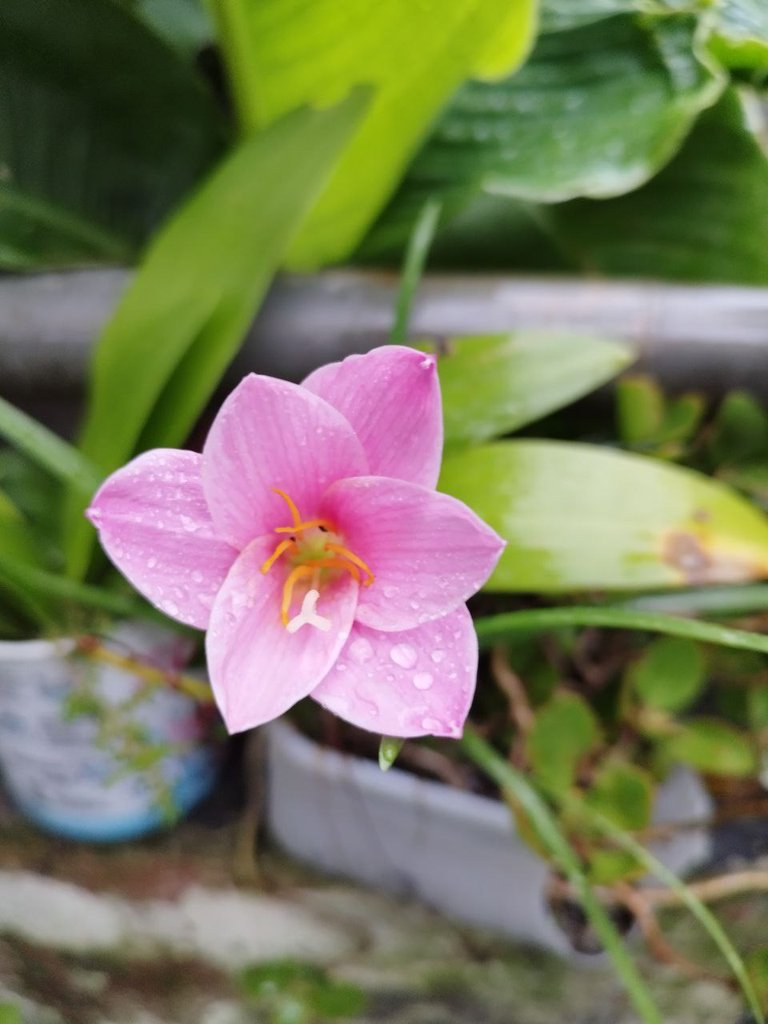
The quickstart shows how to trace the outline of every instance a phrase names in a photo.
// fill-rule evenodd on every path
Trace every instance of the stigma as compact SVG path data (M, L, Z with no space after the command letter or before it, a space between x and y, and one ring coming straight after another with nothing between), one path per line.
M334 523L324 518L303 519L295 503L285 491L272 488L288 505L292 520L290 525L277 527L274 531L280 538L274 550L261 566L260 572L265 575L282 559L286 559L291 567L284 582L280 611L282 623L289 633L294 633L308 624L323 632L330 631L331 620L317 612L317 607L323 583L346 571L357 583L367 587L373 583L375 578L369 566L345 545ZM299 614L291 615L297 589L305 588Z

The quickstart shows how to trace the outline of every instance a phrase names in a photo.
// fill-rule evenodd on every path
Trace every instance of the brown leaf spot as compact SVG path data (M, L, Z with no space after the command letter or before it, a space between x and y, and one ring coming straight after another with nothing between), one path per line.
M679 572L683 583L694 584L736 583L765 578L768 573L768 565L746 549L711 543L691 532L679 530L668 532L662 539L662 560Z

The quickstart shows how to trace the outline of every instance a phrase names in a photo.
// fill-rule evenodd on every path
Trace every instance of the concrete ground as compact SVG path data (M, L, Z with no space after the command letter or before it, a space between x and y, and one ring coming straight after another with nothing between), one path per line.
M84 846L43 835L22 823L7 805L0 807L0 1023L46 1024L313 1024L342 1017L311 1015L312 985L280 991L274 984L256 992L244 982L243 970L255 964L287 959L295 971L310 963L322 967L324 983L354 992L364 1004L343 1018L363 1024L630 1024L636 1019L621 988L604 962L576 965L445 920L427 909L313 875L267 848L255 870L241 816L220 823L193 819L163 836L113 847ZM714 982L681 980L669 968L656 965L636 943L638 962L663 1011L664 1024L736 1024L741 1007L737 997ZM743 948L762 941L768 897L730 902L720 916ZM670 934L680 948L714 966L718 963L697 931L681 914L670 919Z

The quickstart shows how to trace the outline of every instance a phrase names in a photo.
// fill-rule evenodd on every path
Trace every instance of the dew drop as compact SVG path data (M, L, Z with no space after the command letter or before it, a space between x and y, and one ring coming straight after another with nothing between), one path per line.
M402 643L393 646L390 651L390 659L397 665L402 668L407 669L412 668L416 663L418 659L418 653L410 644Z
M390 599L395 597L398 592L398 588L393 585L387 585L383 587L383 592L385 597Z
M415 688L419 690L428 690L432 685L434 680L432 674L425 672L414 674L412 681Z
M157 557L150 557L147 561L147 568L152 569L157 566Z
M424 717L421 722L421 726L426 732L431 733L442 731L442 723L437 719L430 717Z
M436 664L440 664L444 660L445 654L444 650L437 649L431 652L431 660Z
M359 664L364 664L372 659L373 655L373 649L369 641L362 637L358 637L351 644L349 650L351 657Z
M191 575L192 580L196 583L199 583L203 582L204 577L202 572L199 570L194 570Z

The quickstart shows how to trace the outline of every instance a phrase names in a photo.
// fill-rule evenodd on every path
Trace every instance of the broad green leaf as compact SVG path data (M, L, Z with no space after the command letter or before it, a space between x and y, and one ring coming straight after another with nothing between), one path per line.
M716 465L739 465L764 455L768 462L768 416L759 403L748 393L741 391L734 391L727 394L718 408L708 440L708 450Z
M701 691L706 681L706 663L700 647L693 642L680 638L667 637L657 640L646 648L641 657L627 671L628 682L641 702L655 709L671 712L679 711L688 706Z
M448 344L447 353L439 359L438 368L442 392L446 443L450 445L478 442L513 431L583 396L612 378L634 358L631 350L625 346L587 336L524 331L511 334L454 338Z
M4 493L0 491L0 592L4 613L19 614L48 629L54 622L47 591L41 594L25 586L12 572L13 565L18 563L24 568L29 567L33 570L40 565L41 547L35 534L14 505Z
M260 128L305 102L325 106L343 97L354 84L365 83L374 86L374 98L363 122L340 162L323 197L290 250L291 266L305 268L342 259L351 252L394 188L430 122L457 86L469 76L493 78L509 73L524 58L534 31L536 0L446 0L417 3L406 0L316 0L312 3L287 3L283 0L220 0L214 6L223 53L242 120L247 131Z
M621 828L631 831L638 831L646 828L650 821L653 799L653 783L648 773L635 765L614 759L601 765L589 789L585 794L584 799L587 806L603 814Z
M583 268L616 276L637 276L699 281L715 281L762 285L768 284L768 247L759 226L768 223L768 159L757 138L748 127L738 94L730 89L716 107L702 115L678 155L646 186L619 198L602 201L580 199L548 210L550 227L573 261Z
M219 156L225 139L222 118L211 95L196 74L130 13L109 0L67 0L65 17L60 0L3 0L0 10L0 266L16 269L131 260L148 234Z
M757 771L757 759L755 749L749 737L728 724L716 719L702 718L691 720L680 726L677 734L666 740L664 745L671 756L701 771L715 774L740 776L752 774Z
M565 693L556 695L537 711L533 726L526 738L525 748L536 782L551 792L559 793L573 786L578 763L600 740L600 729L594 714L588 704L576 694Z
M635 454L628 454L583 444L542 441L502 441L455 453L444 460L439 488L467 503L507 541L507 546L487 586L490 590L552 591L586 588L647 588L701 583L740 582L768 578L768 518L729 488L695 472Z
M89 497L104 478L77 449L46 428L43 424L18 409L4 399L0 398L0 436L23 453L52 476Z
M446 219L455 215L473 194L484 191L530 201L553 202L580 196L613 196L632 190L651 178L677 151L700 111L713 104L724 87L724 76L701 57L697 41L698 19L687 14L645 19L629 13L565 31L541 34L529 60L518 73L500 82L469 82L455 94L408 170L403 184L376 226L373 240L366 248L377 250L402 238L417 206L429 195L440 197L446 206Z
M721 0L713 13L713 27L708 42L710 49L721 62L730 68L763 72L768 71L768 6L764 0Z
M301 110L242 143L157 236L139 271L101 337L94 358L90 403L80 446L84 456L107 473L126 461L137 447L176 446L183 441L237 349L290 240L327 179L330 169L365 107L365 97L357 93L338 106L324 112ZM69 508L68 564L75 576L86 571L93 533L81 520L82 502L73 497Z

